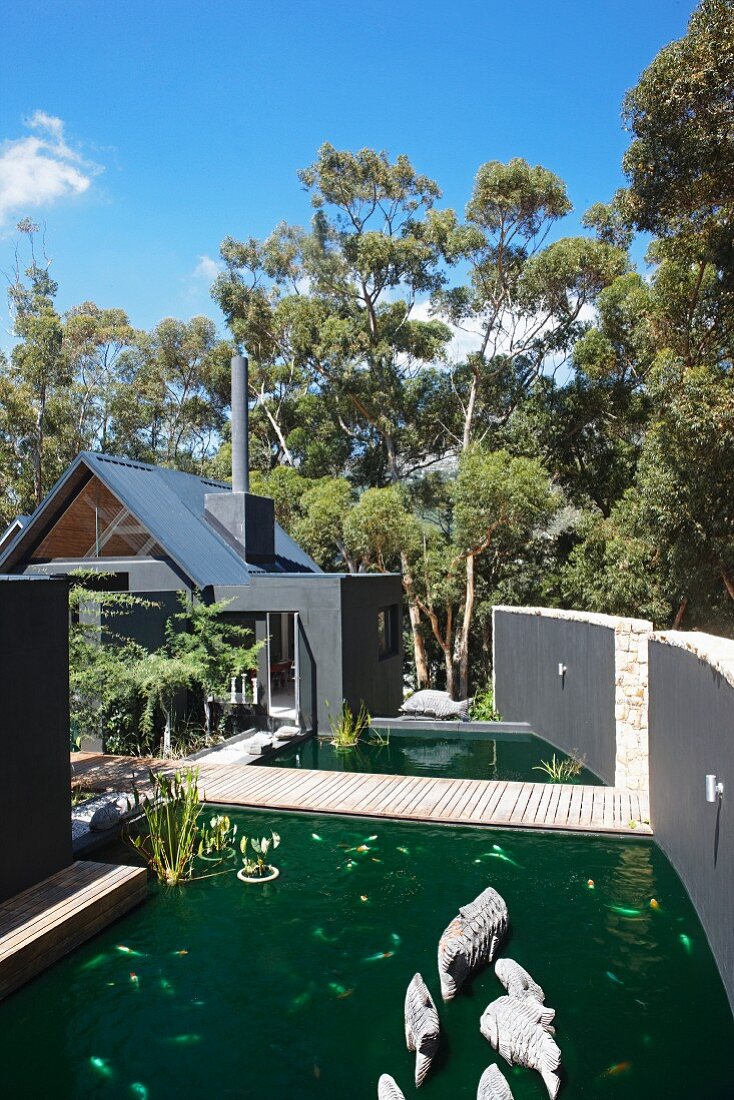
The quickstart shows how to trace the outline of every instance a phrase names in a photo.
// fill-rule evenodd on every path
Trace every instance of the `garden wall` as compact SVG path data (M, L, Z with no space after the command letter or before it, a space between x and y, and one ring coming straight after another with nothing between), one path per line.
M734 815L731 804L734 799L734 642L699 633L668 632L653 635L649 645L650 673L649 734L650 762L650 809L656 839L679 874L697 910L719 968L731 1004L734 1009ZM725 785L723 798L714 805L705 801L705 774L714 773Z
M0 577L0 697L3 706L0 733L3 773L0 825L3 845L0 861L0 902L71 864L68 668L68 582L28 577Z
M627 790L647 790L648 776L647 709L648 636L653 627L648 621L572 611L538 608L497 607L493 611L493 671L496 708L504 721L526 721L541 736L565 752L579 751L589 768L605 782ZM566 671L559 675L559 665Z

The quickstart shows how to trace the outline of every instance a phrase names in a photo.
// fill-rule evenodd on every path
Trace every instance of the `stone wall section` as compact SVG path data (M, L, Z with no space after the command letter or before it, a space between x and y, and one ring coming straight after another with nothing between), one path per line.
M518 607L500 606L497 610L519 614L575 621L606 627L614 632L615 664L615 717L616 735L615 788L646 792L649 788L648 723L648 639L654 629L650 621L572 610L532 607Z
M642 620L618 618L615 624L615 709L616 743L615 787L636 791L647 791L649 787L648 714L649 695L648 690L648 641L652 628L652 623Z

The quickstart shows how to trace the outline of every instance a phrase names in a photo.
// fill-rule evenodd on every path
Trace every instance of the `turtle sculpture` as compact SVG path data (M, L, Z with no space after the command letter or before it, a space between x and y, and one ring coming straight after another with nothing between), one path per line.
M561 1053L553 1038L554 1029L551 1025L555 1015L555 1011L542 1005L532 997L515 998L503 995L488 1005L480 1019L480 1032L490 1043L511 1065L518 1064L538 1071L541 1075L551 1099L555 1100L560 1086L559 1070L561 1059Z
M495 1063L486 1069L480 1079L477 1092L477 1100L513 1100L512 1092L505 1078Z
M513 998L532 998L542 1004L545 1000L545 995L543 989L529 974L525 969L512 959L502 958L495 963L495 974L506 990L507 994Z
M405 1001L405 1036L408 1050L416 1052L415 1077L416 1088L421 1085L428 1072L439 1045L440 1027L439 1018L435 1004L420 973L416 973L408 985Z
M501 896L489 886L472 902L460 908L458 916L452 920L441 937L438 948L438 966L443 1000L447 1001L453 998L471 972L481 963L492 962L500 942L506 931L508 920L507 907Z
M404 1094L395 1081L393 1077L387 1074L383 1074L379 1079L378 1084L378 1100L405 1100Z

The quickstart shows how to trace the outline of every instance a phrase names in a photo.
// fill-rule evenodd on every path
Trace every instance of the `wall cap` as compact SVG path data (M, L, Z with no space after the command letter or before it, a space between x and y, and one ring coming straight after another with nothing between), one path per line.
M734 640L696 631L665 631L652 633L650 640L684 649L704 661L721 674L730 684L734 687Z
M582 622L606 627L612 629L622 628L631 629L639 633L651 633L653 629L652 622L640 619L574 610L538 607L521 607L505 605L495 605L492 612L497 611Z

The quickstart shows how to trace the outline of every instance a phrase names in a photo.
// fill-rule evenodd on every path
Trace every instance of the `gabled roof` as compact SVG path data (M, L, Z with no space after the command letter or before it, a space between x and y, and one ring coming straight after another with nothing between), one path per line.
M90 473L98 477L151 535L195 586L248 584L254 575L265 573L322 572L315 563L276 523L275 530L275 562L267 565L254 565L244 561L207 522L204 516L204 498L207 493L231 491L230 485L174 470L95 452L83 452L77 457L15 537L4 546L0 542L0 572L10 570L23 560L40 538L68 505Z

